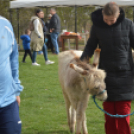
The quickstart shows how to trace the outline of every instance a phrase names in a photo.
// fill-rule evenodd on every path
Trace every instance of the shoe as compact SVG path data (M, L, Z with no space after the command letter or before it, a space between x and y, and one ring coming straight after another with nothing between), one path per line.
M22 63L27 63L24 61L22 61Z
M55 62L48 60L44 63L47 65L50 64L54 64Z
M33 66L40 66L40 64L39 64L35 62L36 63L32 63Z
M59 55L56 53L51 53L54 55Z

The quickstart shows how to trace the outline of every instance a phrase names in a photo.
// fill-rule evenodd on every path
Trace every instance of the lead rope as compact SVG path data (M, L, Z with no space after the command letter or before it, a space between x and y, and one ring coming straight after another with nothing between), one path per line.
M106 90L103 90L103 91L96 95L92 96L94 102L97 107L98 108L104 113L110 116L110 117L119 118L125 118L126 117L134 114L134 110L132 113L124 115L118 115L120 114L113 115L109 113L100 107L97 103L95 99L97 95L99 95L103 94ZM86 79L84 78L85 83L86 83ZM88 88L87 90L89 90Z
M134 114L134 110L131 114L121 115L117 115L119 114L113 115L107 112L98 105L95 99L96 95L95 95L92 97L96 106L103 112L111 117L118 118L125 118L126 117Z

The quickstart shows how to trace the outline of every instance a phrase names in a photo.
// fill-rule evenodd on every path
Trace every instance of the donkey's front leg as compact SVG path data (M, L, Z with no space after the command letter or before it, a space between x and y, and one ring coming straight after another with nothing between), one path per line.
M75 133L75 129L76 117L76 112L74 108L72 106L70 109L71 116L70 121L70 131L71 133Z
M88 134L87 126L86 117L86 113L84 111L84 116L83 120L82 125L83 134Z
M83 125L83 134L88 134L88 132L86 126L86 118L85 111L87 107L89 98L89 94L87 94L86 92L82 94L84 95L82 96L80 101L79 102L77 106L76 115L76 124L77 122L76 127L76 134L81 134L81 129Z
M81 134L82 123L84 115L83 106L82 102L80 102L77 104L76 117L76 134Z

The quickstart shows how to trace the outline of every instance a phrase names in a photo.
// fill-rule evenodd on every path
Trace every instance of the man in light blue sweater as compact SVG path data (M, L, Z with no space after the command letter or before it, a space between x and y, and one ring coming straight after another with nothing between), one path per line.
M18 67L19 66L18 61L18 47L15 38L12 26L8 20L2 17L0 17L0 52L1 56L0 61L0 134L20 134L21 132L21 122L19 116L19 112L20 96L19 98L20 93L23 89L23 88L20 84L19 78Z

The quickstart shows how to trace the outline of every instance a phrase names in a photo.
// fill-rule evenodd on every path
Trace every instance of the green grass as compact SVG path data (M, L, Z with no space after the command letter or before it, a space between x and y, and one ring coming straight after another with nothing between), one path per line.
M67 120L65 106L61 88L58 79L58 59L56 55L52 55L50 54L48 55L49 59L55 61L55 64L51 65L45 65L45 63L44 59L42 55L38 55L37 58L37 62L42 65L40 67L32 66L31 63L29 56L26 60L27 63L21 63L23 53L20 53L19 59L20 63L19 71L20 73L20 79L24 88L23 93L22 91L21 95L20 116L22 121L22 134L70 134L69 129L67 125ZM89 134L104 134L104 117L102 112L97 108L96 107L92 99L90 99L87 110L86 109L87 117L87 123ZM131 127L134 128L134 116L131 116ZM132 112L134 109L134 102L132 105ZM102 103L102 102L97 101L101 107Z

